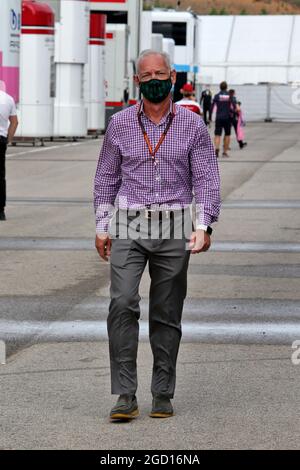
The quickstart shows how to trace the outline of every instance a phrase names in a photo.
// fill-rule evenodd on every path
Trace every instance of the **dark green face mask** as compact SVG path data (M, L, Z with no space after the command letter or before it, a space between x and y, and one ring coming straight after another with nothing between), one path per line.
M140 88L141 92L146 99L153 103L159 103L163 101L169 94L171 90L172 86L171 78L169 78L164 80L152 79L146 82L140 82Z

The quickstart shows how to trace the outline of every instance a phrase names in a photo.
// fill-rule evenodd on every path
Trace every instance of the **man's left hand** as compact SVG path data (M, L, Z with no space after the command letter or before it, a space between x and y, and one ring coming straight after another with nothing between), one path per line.
M191 249L191 253L194 254L207 251L210 247L211 243L210 235L202 229L199 229L194 232L192 232L190 240L189 247Z

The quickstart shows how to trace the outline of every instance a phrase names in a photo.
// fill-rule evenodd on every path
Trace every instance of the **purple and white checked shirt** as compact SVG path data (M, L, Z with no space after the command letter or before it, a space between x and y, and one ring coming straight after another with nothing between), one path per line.
M157 174L141 129L138 120L137 114L139 105L129 107L113 115L108 126L99 158L94 183L94 205L96 217L96 233L109 231L109 223L113 213L113 207L126 209L131 208L144 208L148 205L168 207L186 207L191 204L195 195L196 207L202 207L198 212L196 224L208 225L217 220L220 208L220 181L217 161L213 145L205 124L197 114L175 104L175 116L166 137L156 155L158 171L161 177L160 181L156 179ZM159 124L153 123L142 110L141 117L153 149L159 140L161 135L167 124L169 113L163 117Z

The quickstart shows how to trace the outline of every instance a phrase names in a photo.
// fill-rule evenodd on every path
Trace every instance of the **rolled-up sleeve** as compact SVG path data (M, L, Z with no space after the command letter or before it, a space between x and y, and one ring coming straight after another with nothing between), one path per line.
M100 153L94 181L94 208L96 220L96 232L99 233L108 232L110 219L113 215L114 209L114 203L121 184L121 163L122 159L115 130L114 118L112 118L109 123Z
M218 220L221 202L220 197L220 178L217 160L214 147L206 126L202 120L201 120L190 150L190 164L196 207L196 223L199 224L209 225Z

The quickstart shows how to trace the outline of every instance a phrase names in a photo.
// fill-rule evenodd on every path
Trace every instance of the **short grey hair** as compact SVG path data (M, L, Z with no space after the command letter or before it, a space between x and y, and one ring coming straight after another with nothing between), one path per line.
M158 55L162 57L164 59L165 63L170 71L171 69L171 60L169 54L165 52L162 52L151 49L147 49L143 51L142 51L136 60L135 64L136 68L136 72L138 75L140 64L140 62L146 57L152 55Z

